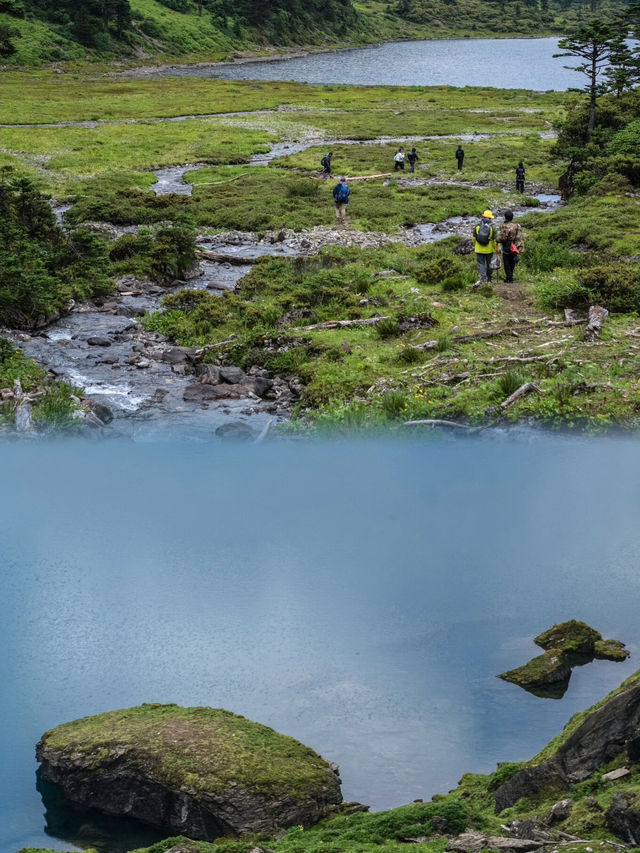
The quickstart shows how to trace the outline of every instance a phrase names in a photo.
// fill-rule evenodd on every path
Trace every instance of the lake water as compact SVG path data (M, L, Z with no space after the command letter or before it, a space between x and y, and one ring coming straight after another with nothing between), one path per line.
M244 80L267 80L294 81L322 84L433 86L437 85L469 86L562 91L581 85L581 75L563 67L576 63L566 59L555 59L553 54L558 52L558 38L525 39L506 39L452 39L394 42L372 47L319 53L294 59L171 69L170 74Z
M459 439L426 435L423 440L316 443L280 441L256 446L105 442L6 443L0 446L0 541L2 545L0 620L3 724L0 736L0 852L11 853L26 845L69 848L71 842L97 845L112 853L156 839L155 833L64 808L45 790L46 809L36 788L34 746L45 729L80 716L149 701L224 707L293 735L341 765L344 795L382 809L451 789L464 771L492 772L498 760L528 759L576 712L602 697L638 666L640 446L637 441L571 438L520 431ZM634 656L626 663L597 662L576 670L564 700L541 700L494 677L534 656L533 636L556 621L582 618L607 635L626 641Z

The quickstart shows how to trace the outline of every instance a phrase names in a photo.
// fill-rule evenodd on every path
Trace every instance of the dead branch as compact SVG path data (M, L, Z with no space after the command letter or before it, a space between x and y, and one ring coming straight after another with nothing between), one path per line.
M303 327L297 327L294 331L309 331L325 329L329 329L344 328L356 326L366 326L375 325L382 321L390 319L388 316L378 316L370 318L349 320L342 320L328 321Z
M559 357L560 353L551 355L549 354L525 357L510 356L490 359L485 362L486 364L509 363L527 363L541 361L550 361Z
M591 342L598 338L605 320L609 313L607 309L600 306L591 306L589 309L588 324L584 334L584 341Z
M541 393L541 390L538 385L532 382L527 382L522 385L505 400L500 404L502 409L511 405L524 396L532 392Z
M197 253L198 257L219 263L226 263L238 266L255 264L260 259L256 258L239 257L238 255L206 250L199 250Z
M410 427L425 426L431 428L445 428L458 429L470 432L476 432L486 428L487 427L471 427L467 425L452 421L439 419L421 419L402 423L404 427Z

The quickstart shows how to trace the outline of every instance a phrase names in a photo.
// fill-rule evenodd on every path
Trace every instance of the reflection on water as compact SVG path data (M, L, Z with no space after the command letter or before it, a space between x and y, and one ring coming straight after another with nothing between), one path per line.
M38 771L36 775L36 788L41 796L44 809L44 832L55 839L59 839L82 849L92 848L105 853L120 853L152 845L163 839L166 835L135 820L114 818L94 812L89 812L77 809L67 801L61 791L56 786L42 780Z
M241 80L280 80L324 84L429 86L438 85L489 87L563 91L577 85L578 74L564 67L553 55L558 52L558 38L447 39L395 42L372 47L320 53L293 59L170 69L166 74L211 77Z
M84 834L107 853L132 845L98 816L61 811L47 796L45 822L41 797L34 787L34 746L44 731L70 719L149 701L223 707L296 737L341 766L344 796L382 809L451 789L464 772L491 772L499 761L528 759L559 731L569 717L613 689L638 666L640 446L637 442L487 431L469 440L427 435L423 440L316 443L282 441L260 445L96 442L0 444L1 641L5 653L0 658L4 724L0 733L0 853L12 853L24 846L66 848ZM563 701L547 703L495 677L529 659L532 638L551 625L572 617L628 644L633 657L620 665L601 660L575 670Z

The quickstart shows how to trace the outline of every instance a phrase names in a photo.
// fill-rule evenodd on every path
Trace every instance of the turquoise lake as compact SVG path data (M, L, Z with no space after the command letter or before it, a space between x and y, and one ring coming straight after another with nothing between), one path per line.
M410 441L317 442L279 441L256 446L194 443L16 442L0 445L1 634L4 652L0 664L4 723L0 737L0 851L13 853L23 846L97 846L106 853L115 853L158 838L152 830L66 809L50 790L37 791L34 746L44 730L77 717L148 701L223 707L293 735L341 766L344 796L382 809L451 789L465 771L492 772L498 761L529 758L556 734L573 713L598 700L638 667L640 572L640 445L637 441L559 436L519 430L459 439L432 436ZM623 665L600 661L576 670L563 700L540 699L494 677L537 653L531 638L554 622L578 618L628 644L633 657Z

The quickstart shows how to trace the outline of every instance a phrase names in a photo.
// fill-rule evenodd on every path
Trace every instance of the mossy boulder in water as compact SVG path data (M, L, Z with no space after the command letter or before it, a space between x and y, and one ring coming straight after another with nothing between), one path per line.
M534 638L534 643L545 650L544 654L530 660L527 664L499 675L501 679L517 684L532 693L549 698L561 698L567 690L573 667L583 665L590 662L595 658L617 661L624 661L630 655L622 642L615 640L604 640L600 633L583 622L574 620L554 625Z
M589 654L593 652L595 643L602 640L602 635L582 621L571 620L555 625L538 635L533 641L544 650L552 649L575 654Z
M572 670L567 657L562 650L554 649L548 649L545 653L534 658L524 665L515 669L502 673L499 677L504 680L518 685L533 692L538 688L545 689L551 686L561 685L560 690L555 690L549 694L554 696L559 692L558 699L565 692L569 682Z
M211 840L222 835L267 832L294 825L309 826L328 814L342 799L337 768L294 739L224 710L155 704L114 711L77 720L47 731L38 744L36 752L43 780L59 785L71 802L112 815L132 817L172 833L180 833L195 839Z

